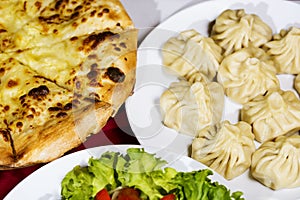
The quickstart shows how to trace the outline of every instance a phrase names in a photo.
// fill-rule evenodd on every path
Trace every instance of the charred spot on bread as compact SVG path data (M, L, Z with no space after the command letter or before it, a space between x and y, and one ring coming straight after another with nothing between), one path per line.
M0 68L0 76L3 76L4 72L5 74L5 69L4 68Z
M63 2L63 0L58 0L55 5L55 9L58 10L61 6Z
M109 13L111 11L107 8L104 8L102 12L105 13Z
M65 112L59 112L56 116L56 118L63 118L67 116L67 113Z
M122 48L126 49L127 47L125 43L123 42L121 42L120 45Z
M28 94L28 96L32 97L34 99L42 98L47 96L50 92L47 86L43 85L40 86L36 88L31 89Z
M23 123L21 122L17 122L16 125L17 128L22 128L23 127Z
M8 142L10 141L10 135L8 130L6 129L1 129L0 132L1 137L2 135L3 141Z
M71 36L70 41L74 41L78 40L78 37L76 36L73 37L72 38Z
M89 56L88 54L88 59L92 60L93 59L97 59L99 57L95 54L90 54Z
M67 103L64 107L63 106L64 110L68 111L66 110L71 110L73 105L71 104L73 103Z
M52 112L56 112L62 110L60 107L50 107L49 106L48 111Z
M83 6L81 5L79 5L73 10L77 11L82 10Z
M120 83L124 81L125 80L125 76L124 72L122 72L119 68L115 67L111 67L107 68L107 69L105 73L105 77L106 76L111 80L116 83Z
M9 111L10 107L11 106L8 105L4 106L4 111Z
M91 79L88 85L92 87L101 87L101 84L96 80L98 79L93 78L95 79Z
M30 114L25 117L28 119L33 119L34 117L34 115Z
M14 80L9 80L7 86L9 88L10 88L14 87L18 85L18 82Z
M87 46L91 48L92 49L94 49L102 42L107 38L113 36L117 35L109 31L106 32L99 33L97 34L95 33L88 36L87 38L83 40L83 45L84 47Z
M35 2L34 6L38 9L36 10L40 10L40 9L42 6L42 2L37 1L38 2ZM26 3L25 1L24 5Z
M39 20L42 21L46 22L47 23L57 23L58 22L60 18L59 14L55 14L47 17L39 16Z
M95 70L91 70L87 75L87 76L89 80L93 80L93 79L97 78L98 74L99 73Z
M118 47L113 48L117 51L121 51L122 50Z

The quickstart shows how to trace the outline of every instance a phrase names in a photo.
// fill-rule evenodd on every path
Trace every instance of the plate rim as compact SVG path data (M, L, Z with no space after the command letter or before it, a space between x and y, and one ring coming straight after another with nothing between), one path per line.
M168 23L169 23L169 21L173 20L173 18L178 16L183 15L188 12L195 9L196 7L201 6L210 6L210 4L222 3L231 3L229 4L238 3L253 3L266 2L269 4L274 3L272 4L282 3L287 5L290 4L290 6L298 6L300 9L300 2L298 3L297 3L292 0L232 0L229 2L227 1L229 0L203 0L205 1L195 3L195 4L185 7L176 12L172 14L162 21L151 30L141 41L138 47L138 49L144 47L149 37L159 28L163 26Z
M88 151L90 151L94 153L102 151L105 151L105 149L117 148L120 147L120 149L124 150L131 147L135 147L139 148L143 146L135 144L119 144L115 145L111 144L107 144L109 145L98 146L80 150L67 154L66 154L59 158L48 163L47 163L36 170L30 174L21 181L16 185L13 188L4 198L3 200L13 200L16 194L15 193L19 191L17 190L22 190L22 188L25 184L36 176L37 176L41 173L49 168L51 168L56 165L65 160L71 159L80 155L88 153ZM80 166L80 163L76 164ZM74 164L74 166L72 168L76 166Z

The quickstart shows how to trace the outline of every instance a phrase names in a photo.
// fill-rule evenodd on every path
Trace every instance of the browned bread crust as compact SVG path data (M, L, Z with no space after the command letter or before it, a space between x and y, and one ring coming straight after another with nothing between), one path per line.
M34 134L28 133L24 133L23 136L14 141L14 145L16 153L15 158L15 162L8 167L22 167L39 163L48 162L53 160L61 156L66 152L71 149L78 146L84 142L89 135L98 133L106 123L113 111L111 105L103 102L98 103L92 104L74 112L66 118L60 119L53 119L52 121L48 121L45 126L37 127L35 129Z
M0 95L0 138L0 170L13 169L51 161L58 158L67 152L83 143L89 135L99 133L109 118L114 116L120 107L131 93L134 87L137 54L137 31L122 4L117 0L81 0L77 1L59 0L51 0L39 1L34 0L30 1L0 1ZM3 15L10 12L10 18Z

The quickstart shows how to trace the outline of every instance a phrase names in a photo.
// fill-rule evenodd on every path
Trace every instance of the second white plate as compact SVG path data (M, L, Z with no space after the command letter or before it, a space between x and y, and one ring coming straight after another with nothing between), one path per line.
M155 153L156 157L160 157L164 160L168 161L168 166L172 167L179 171L190 171L203 169L208 168L203 165L186 156L179 156L171 152L165 151L161 151L157 149L149 147L143 147L139 145L109 145L107 146L97 147L76 152L62 157L42 167L30 175L21 182L6 196L4 200L17 200L21 199L36 200L57 200L61 199L60 190L61 192L61 182L67 173L71 170L77 165L86 166L88 165L88 161L91 157L98 158L105 152L109 151L112 152L119 152L125 155L127 148L144 148L146 152L151 153ZM222 178L222 177L215 173L215 174L209 177L213 182L217 181L218 182L225 185L227 188L227 181Z
M292 2L277 0L268 1L262 0L220 0L216 1L209 1L197 4L181 11L172 16L164 22L157 26L145 39L140 46L138 52L137 75L137 80L133 95L126 100L126 110L131 127L141 145L170 150L182 155L188 155L193 138L176 132L169 128L163 126L160 111L159 99L161 95L169 86L171 82L178 81L177 77L171 75L166 72L162 64L161 48L166 41L171 37L178 35L179 32L190 29L194 29L203 35L208 35L209 26L221 12L227 9L245 9L246 13L255 13L272 28L274 33L278 33L281 29L293 26L300 27L300 5ZM230 182L232 190L240 189L245 192L247 199L266 200L289 199L293 200L300 199L300 188L296 189L276 191L271 190L252 179L248 172ZM223 119L226 119L233 123L237 122L239 117L239 111L241 106L232 102L226 98L225 103ZM290 75L280 75L279 77L282 90L289 90L293 89L293 82L294 76Z

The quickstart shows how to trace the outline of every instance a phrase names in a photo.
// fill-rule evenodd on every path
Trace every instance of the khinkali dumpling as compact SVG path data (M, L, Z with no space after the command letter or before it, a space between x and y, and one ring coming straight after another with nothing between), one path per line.
M182 32L176 37L171 38L164 44L162 52L163 60L163 64L168 67L175 72L180 76L185 76L190 73L194 73L195 71L199 71L205 75L211 80L215 77L219 64L223 58L221 54L223 50L210 38L204 36L194 30L187 30Z
M281 135L293 132L300 129L300 101L297 97L294 92L290 91L276 91L272 92L268 92L266 95L260 96L245 104L241 110L241 120L245 121L253 125L253 132L257 141L262 142L273 139Z
M275 62L278 73L281 73L296 74L300 73L300 29L295 27L292 27L288 30L282 30L273 41L268 42L265 46L267 49L267 53L272 56Z
M253 177L263 184L275 190L286 188L292 188L300 186L300 135L293 135L288 137L284 136L280 136L273 141L268 141L262 144L254 153L252 158L251 171Z
M249 101L257 96L265 93L270 90L277 89L279 88L279 81L276 75L276 69L273 64L273 63L266 54L265 51L260 48L254 47L249 47L237 51L234 53L224 58L219 68L217 79L223 85L226 95L232 100L238 103L243 104Z
M299 94L300 94L300 74L299 74L295 77L294 82L294 87Z
M247 14L244 9L232 10L229 9L224 11L216 18L215 23L212 28L211 38L213 38L219 46L220 46L225 50L224 55L226 56L237 50L242 48L252 46L259 47L267 42L272 39L272 30L266 23L262 21L260 17L254 14Z
M251 163L251 157L253 152L255 151L254 136L251 130L251 126L245 122L240 121L236 124L232 124L228 121L224 121L214 126L210 126L202 130L197 137L193 140L192 145L192 153L191 157L196 160L206 165L214 170L220 174L227 179L232 179L242 174L250 167Z
M168 127L176 130L181 133L193 136L197 135L200 130L206 126L220 121L223 113L224 99L224 93L223 89L221 85L215 82L208 82L202 81L190 82L186 80L182 80L180 81L171 83L170 87L161 95L160 100L160 106L164 125Z

